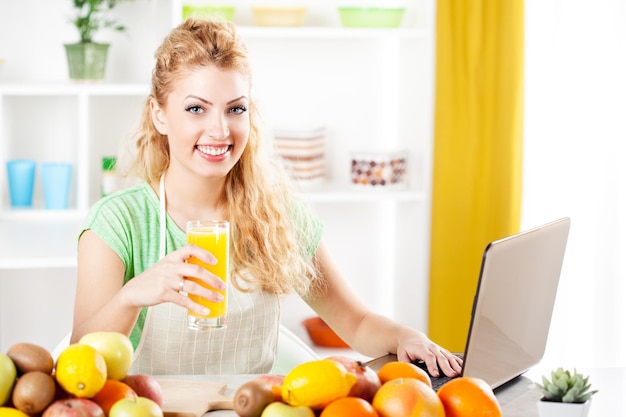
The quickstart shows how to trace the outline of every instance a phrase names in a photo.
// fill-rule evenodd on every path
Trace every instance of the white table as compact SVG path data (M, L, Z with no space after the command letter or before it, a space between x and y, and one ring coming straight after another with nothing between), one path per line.
M626 368L597 368L595 369L578 369L579 372L589 375L593 388L600 390L593 398L589 417L603 417L610 416L615 417L626 416ZM549 372L538 368L530 371L508 384L496 390L496 395L503 411L503 417L538 417L537 402L541 396L540 391L534 386L534 382L539 380L541 376ZM255 376L253 375L224 375L220 376L196 376L192 377L227 383L227 389L225 395L233 396L238 386ZM218 410L206 413L203 417L238 417L233 410Z
M600 391L593 396L589 417L603 417L610 416L615 417L626 416L626 368L598 368L590 369L582 368L577 371L589 376L592 388ZM528 372L507 385L496 390L496 395L503 410L503 417L538 417L537 402L541 396L540 391L534 386L534 382L540 380L542 375L549 375L549 370L534 368Z

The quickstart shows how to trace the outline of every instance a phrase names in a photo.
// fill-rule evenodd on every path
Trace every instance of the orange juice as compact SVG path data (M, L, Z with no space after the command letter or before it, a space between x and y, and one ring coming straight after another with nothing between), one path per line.
M200 265L224 281L228 283L229 269L229 223L225 221L191 221L187 223L187 242L194 244L210 252L217 260L216 265L209 265L191 256L188 262ZM189 327L196 329L200 329L214 327L224 327L225 325L227 307L226 298L226 291L216 291L224 295L224 301L218 303L209 301L196 295L189 294L189 298L198 303L208 308L211 312L206 316L201 316L191 311L188 311L189 321ZM214 289L195 277L187 277L188 279L198 283L210 289Z

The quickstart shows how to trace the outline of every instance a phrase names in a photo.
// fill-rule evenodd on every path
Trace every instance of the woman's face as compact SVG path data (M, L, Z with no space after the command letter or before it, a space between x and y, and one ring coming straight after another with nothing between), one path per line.
M152 105L152 117L156 128L162 134L167 135L170 149L170 167L187 169L198 175L210 178L220 178L225 176L239 160L247 144L250 131L249 102L249 83L246 77L238 72L221 70L213 66L191 70L176 81L164 107L160 107L153 99Z

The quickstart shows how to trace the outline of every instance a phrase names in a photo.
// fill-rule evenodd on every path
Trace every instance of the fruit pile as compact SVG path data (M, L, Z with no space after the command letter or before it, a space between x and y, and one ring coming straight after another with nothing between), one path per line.
M115 332L95 332L83 336L78 343L70 345L61 352L55 363L51 353L39 345L28 343L16 343L5 353L0 352L0 417L33 417L163 417L161 387L152 376L141 374L133 375L128 373L132 362L133 348L128 336Z
M432 387L428 374L416 365L403 362L389 362L376 371L351 358L339 356L331 356L324 359L307 362L295 367L286 375L261 375L242 385L236 391L233 403L235 412L241 417L442 417L502 417L502 411L494 393L486 382L478 378L461 377L450 380L436 392Z

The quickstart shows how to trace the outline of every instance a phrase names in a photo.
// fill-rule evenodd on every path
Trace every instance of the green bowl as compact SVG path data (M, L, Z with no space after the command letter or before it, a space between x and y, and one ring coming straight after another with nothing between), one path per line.
M339 7L339 14L343 27L360 28L396 28L401 25L405 10L406 9L401 7L393 8L384 8L370 7L366 8L358 7Z
M222 18L229 21L233 21L235 12L235 6L199 5L183 5L182 19L184 20L190 17L203 18Z

